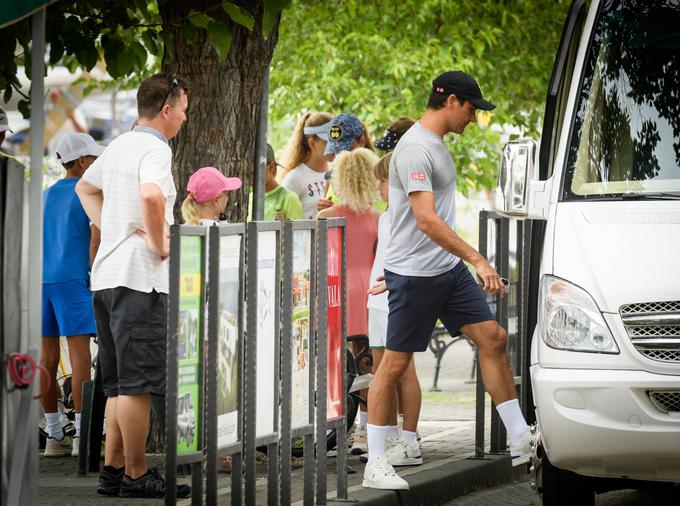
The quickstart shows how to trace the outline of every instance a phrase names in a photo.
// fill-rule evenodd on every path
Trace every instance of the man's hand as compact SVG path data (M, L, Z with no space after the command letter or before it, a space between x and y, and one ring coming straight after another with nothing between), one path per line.
M146 243L149 248L160 256L162 261L169 257L170 238L170 234L169 229L166 228L162 246L161 251L156 251L149 241L149 235L145 231L138 229L135 232L135 234L142 238Z
M387 288L384 275L379 275L375 280L379 282L371 287L366 291L370 295L378 295L388 290Z
M145 232L147 236L145 240L150 249L163 258L169 257L169 245L168 234L165 222L165 204L166 200L164 195L159 187L152 183L146 183L141 185L140 189L141 207L141 214Z
M316 206L319 211L328 208L332 207L334 205L331 199L324 198L323 197L318 201Z
M499 293L501 297L505 295L506 288L499 275L495 269L491 266L487 260L482 257L473 265L479 278L483 284L483 290L490 293Z

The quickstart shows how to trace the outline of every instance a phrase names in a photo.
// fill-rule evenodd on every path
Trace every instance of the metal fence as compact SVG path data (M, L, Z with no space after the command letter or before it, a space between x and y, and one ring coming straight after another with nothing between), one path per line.
M177 465L190 463L192 470L192 504L216 504L218 493L217 476L218 458L231 456L231 504L256 504L256 447L267 448L267 504L287 504L291 503L292 441L302 439L304 446L304 503L326 503L326 468L327 430L337 431L337 499L347 499L346 442L345 334L346 280L344 219L286 222L256 222L208 227L172 226L171 232L170 294L169 298L166 409L166 504L176 504Z
M508 354L514 380L523 414L528 421L533 418L530 381L528 365L530 360L530 325L528 308L531 229L533 223L529 220L516 220L505 218L494 212L483 210L479 216L479 251L495 268L501 277L509 280L509 291L505 297L494 295L489 297L489 302L497 321L508 333ZM476 412L475 457L483 457L485 453L485 391L480 368L477 366L476 391ZM492 404L490 426L490 453L500 453L506 451L507 447L505 429L500 420L497 412Z

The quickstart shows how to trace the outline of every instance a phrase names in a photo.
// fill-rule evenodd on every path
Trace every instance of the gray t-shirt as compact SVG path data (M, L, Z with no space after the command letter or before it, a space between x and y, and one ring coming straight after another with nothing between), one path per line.
M439 275L452 269L460 259L445 250L418 229L416 220L411 208L408 196L411 192L422 191L434 193L436 213L453 229L455 229L455 207L456 177L454 164L442 138L424 128L420 122L416 122L402 137L394 150L389 167L389 203L391 219L391 233L385 259L385 269L400 275L429 277Z

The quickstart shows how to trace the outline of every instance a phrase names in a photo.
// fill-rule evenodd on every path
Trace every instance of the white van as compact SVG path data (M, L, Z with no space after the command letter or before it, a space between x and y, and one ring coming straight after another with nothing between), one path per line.
M680 0L607 0L587 2L574 1L565 26L547 98L544 127L540 144L528 139L509 143L503 151L496 202L497 211L505 216L533 219L531 253L529 310L535 312L530 371L539 437L532 468L536 486L545 504L593 505L594 493L612 489L680 485Z

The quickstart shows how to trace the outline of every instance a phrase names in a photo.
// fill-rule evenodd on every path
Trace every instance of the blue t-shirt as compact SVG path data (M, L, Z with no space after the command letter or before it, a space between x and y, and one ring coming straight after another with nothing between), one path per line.
M43 283L57 283L74 280L89 278L89 249L91 236L90 227L90 221L83 208L80 201L75 192L75 186L78 182L78 178L66 178L58 181L44 192L43 257Z

